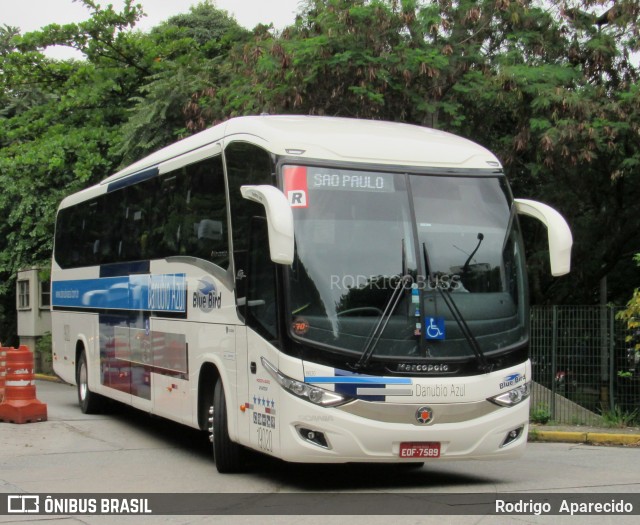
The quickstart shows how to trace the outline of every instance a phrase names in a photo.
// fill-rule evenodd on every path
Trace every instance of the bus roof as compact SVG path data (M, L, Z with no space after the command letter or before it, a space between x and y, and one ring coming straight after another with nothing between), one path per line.
M310 159L341 163L349 162L421 168L438 168L454 175L463 173L467 170L500 170L501 165L497 158L485 148L467 139L445 132L415 125L393 122L334 117L288 115L260 115L234 118L170 145L155 152L112 175L98 184L66 197L61 204L62 208L78 203L107 191L108 185L116 181L126 183L129 176L137 177L146 170L152 169L164 163L179 166L181 156L189 157L216 144L224 145L235 140L248 141L260 146L275 154L304 162Z
M402 123L333 117L273 115L263 115L234 118L157 151L106 179L104 184L158 165L162 162L220 141L250 140L264 147L277 155L342 162L362 162L405 166L474 169L495 169L501 167L498 159L485 148L473 142L449 133L424 127Z

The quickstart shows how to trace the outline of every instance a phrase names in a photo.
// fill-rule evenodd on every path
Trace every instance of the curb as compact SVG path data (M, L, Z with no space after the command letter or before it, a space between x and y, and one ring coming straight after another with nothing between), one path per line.
M558 431L543 431L535 430L529 433L528 440L531 442L561 442L591 444L629 446L640 447L640 435L636 434L621 434L597 432L580 432Z
M37 373L33 375L36 380L40 380L52 382L63 383L63 381L56 376L49 375Z

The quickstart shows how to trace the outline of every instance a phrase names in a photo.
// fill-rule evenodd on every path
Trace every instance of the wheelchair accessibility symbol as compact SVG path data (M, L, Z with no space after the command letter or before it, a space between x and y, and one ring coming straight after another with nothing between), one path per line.
M445 340L445 321L444 317L425 317L425 338L431 340Z

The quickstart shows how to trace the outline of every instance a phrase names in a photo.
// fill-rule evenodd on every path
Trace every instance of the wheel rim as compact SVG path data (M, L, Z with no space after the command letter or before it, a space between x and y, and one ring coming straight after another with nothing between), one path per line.
M80 366L79 375L79 391L81 400L84 400L86 397L88 388L87 381L87 371L86 366L83 361Z
M215 406L211 405L208 412L209 414L208 422L209 424L208 429L209 435L209 439L211 443L214 443L214 407Z

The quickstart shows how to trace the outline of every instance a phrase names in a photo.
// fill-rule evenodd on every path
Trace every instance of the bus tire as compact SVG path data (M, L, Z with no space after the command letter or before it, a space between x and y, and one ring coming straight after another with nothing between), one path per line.
M238 444L231 441L228 431L228 423L225 392L221 379L218 379L215 387L213 399L213 412L212 416L213 430L213 454L217 470L221 473L232 473L241 471L243 466L242 447Z
M103 402L103 398L98 394L91 392L88 385L88 371L86 355L84 350L82 350L79 357L77 367L76 377L78 400L82 412L86 414L92 414L99 413L102 407Z

